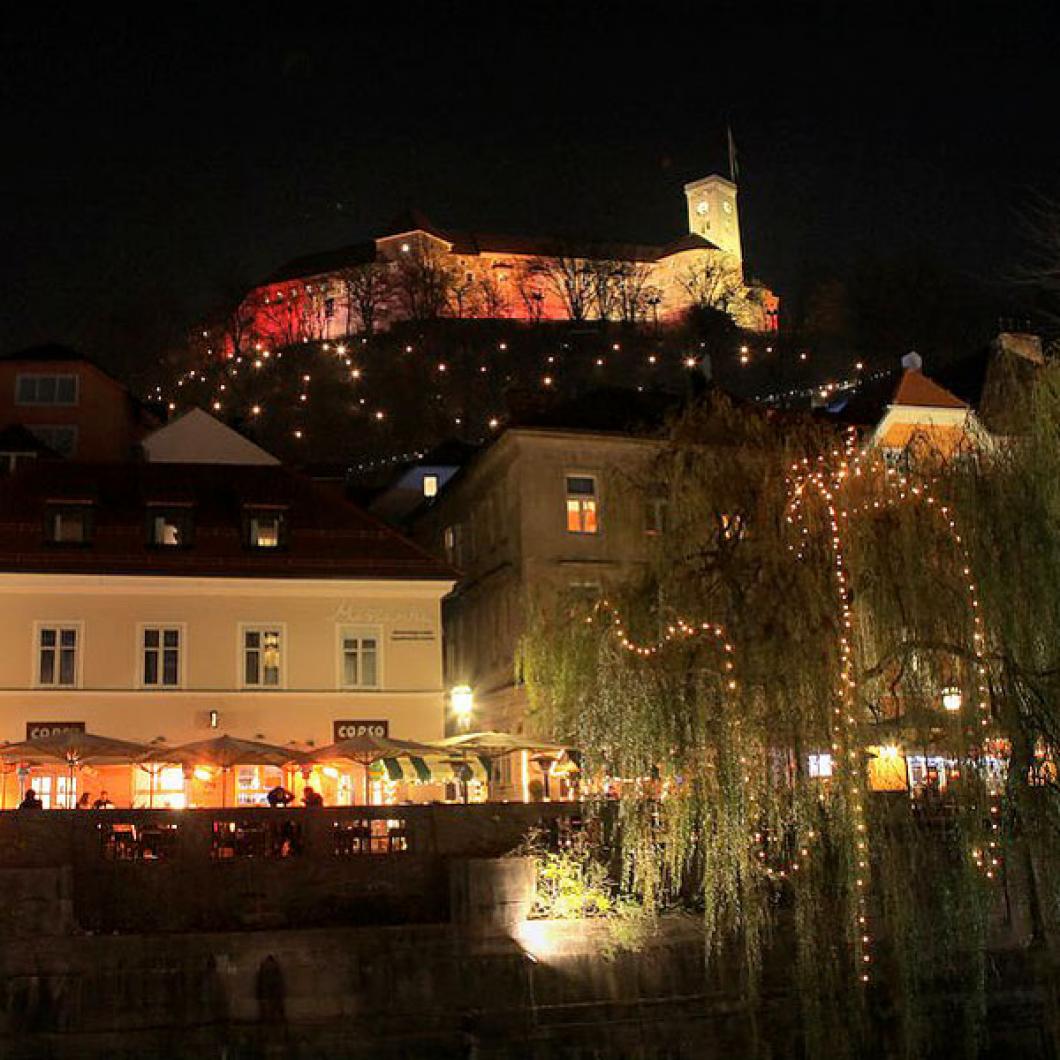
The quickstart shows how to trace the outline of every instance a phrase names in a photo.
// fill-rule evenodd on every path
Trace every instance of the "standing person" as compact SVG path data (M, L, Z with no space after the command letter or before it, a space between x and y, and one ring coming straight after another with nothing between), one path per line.
M43 804L35 792L32 788L27 790L23 799L19 806L19 809L32 810L38 810L43 809Z

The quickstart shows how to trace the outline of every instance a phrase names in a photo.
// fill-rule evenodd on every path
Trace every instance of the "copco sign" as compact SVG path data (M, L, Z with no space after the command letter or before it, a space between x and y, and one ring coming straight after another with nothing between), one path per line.
M66 722L26 722L26 739L39 739L69 731L74 732L86 732L86 726L84 722Z
M389 722L384 720L335 720L333 724L333 740L337 742L354 738L367 736L385 738L389 736Z

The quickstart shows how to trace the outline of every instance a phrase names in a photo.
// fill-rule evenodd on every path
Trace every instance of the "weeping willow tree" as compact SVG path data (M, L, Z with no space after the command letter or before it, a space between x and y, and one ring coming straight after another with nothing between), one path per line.
M986 932L1006 869L1005 844L1016 822L1047 851L1055 824L1031 766L1060 739L1055 692L1060 673L1060 380L1049 370L1034 385L1030 436L1011 439L998 451L942 462L923 452L914 470L902 470L858 449L855 438L808 422L735 407L714 395L675 421L650 468L629 478L627 496L665 498L667 517L642 576L592 605L540 600L521 649L521 671L541 727L583 749L585 777L615 797L625 885L651 909L693 905L702 911L709 960L741 969L750 1014L769 973L767 957L783 936L795 940L794 973L807 1055L860 1055L870 1046L890 1055L921 1056L943 1032L951 1052L978 1053L983 1022ZM945 761L944 789L929 775L915 800L906 789L904 754Z

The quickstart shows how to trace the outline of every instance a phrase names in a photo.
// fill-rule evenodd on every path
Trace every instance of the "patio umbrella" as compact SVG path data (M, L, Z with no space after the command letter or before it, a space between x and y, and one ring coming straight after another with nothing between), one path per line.
M171 748L153 750L157 759L179 763L184 766L209 765L222 769L222 806L226 805L226 777L234 765L261 765L282 766L295 761L301 761L304 756L295 749L223 735L209 739L197 741Z
M66 730L0 747L0 758L10 761L38 764L45 762L61 762L67 765L69 772L68 802L72 796L75 771L84 765L113 764L130 764L140 761L154 752L154 748L147 745L101 736L82 731Z
M524 750L538 754L553 754L558 757L567 750L565 746L520 735L494 731L481 731L447 738L439 742L442 746L451 749L462 749L487 757L501 757L507 754Z
M473 753L483 759L499 758L515 752L528 752L539 766L544 777L544 794L548 797L549 772L544 768L547 761L556 761L568 750L565 746L516 734L493 731L482 731L451 737L440 742L450 750L460 750Z
M364 770L364 789L365 805L368 805L369 791L369 768L374 762L405 757L425 758L439 755L439 746L387 737L361 735L334 743L304 756L304 762L320 762L338 759L351 761L361 765Z

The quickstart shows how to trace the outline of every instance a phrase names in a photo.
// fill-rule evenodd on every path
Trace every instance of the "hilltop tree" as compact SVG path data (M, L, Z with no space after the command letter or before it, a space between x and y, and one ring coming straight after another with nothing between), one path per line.
M385 315L394 294L394 283L391 267L385 262L373 262L344 269L339 273L338 282L342 289L345 308L347 334L362 334L370 338L375 332L381 317Z

